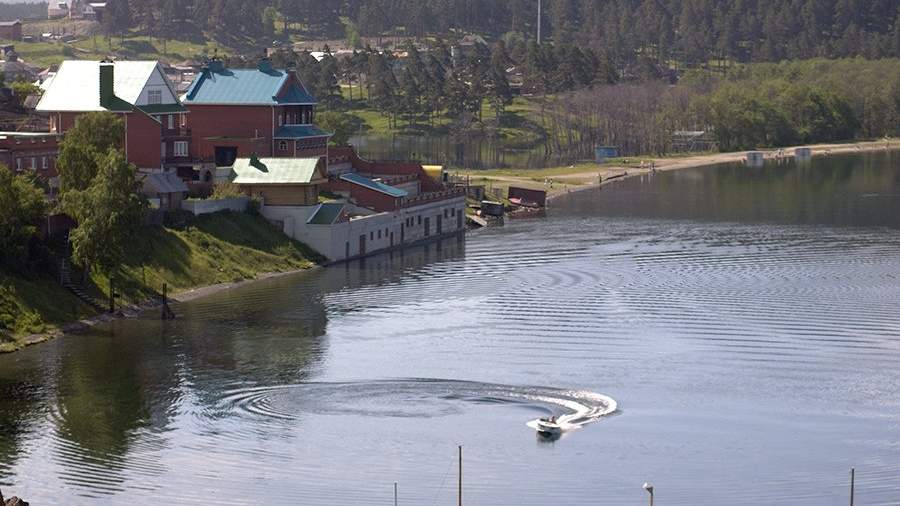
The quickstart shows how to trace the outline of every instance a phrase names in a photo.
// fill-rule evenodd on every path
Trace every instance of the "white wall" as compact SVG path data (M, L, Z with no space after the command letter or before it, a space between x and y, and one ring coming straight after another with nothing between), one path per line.
M181 208L192 213L196 216L214 213L227 210L238 212L242 212L246 210L249 202L249 197L236 197L238 198L224 199L184 200L181 204Z
M150 90L161 91L161 104L177 104L178 100L169 87L166 82L166 78L157 66L155 70L151 74L135 105L149 105L148 93Z
M359 217L347 222L330 225L312 225L306 224L318 206L295 207L291 206L264 206L261 212L268 220L280 223L285 234L308 245L333 262L360 256L360 237L365 236L365 255L438 236L437 223L440 215L442 223L440 235L458 232L465 229L465 198L459 198L435 202L411 208ZM426 216L430 222L430 233L426 236L425 223ZM412 219L412 226L405 227L407 217ZM462 219L458 221L456 215L461 213Z

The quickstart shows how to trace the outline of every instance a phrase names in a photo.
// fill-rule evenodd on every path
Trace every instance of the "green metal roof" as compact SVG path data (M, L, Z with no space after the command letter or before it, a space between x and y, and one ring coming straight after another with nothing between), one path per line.
M407 191L367 178L356 173L346 173L339 176L342 180L386 194L396 198L403 198L409 195Z
M332 134L321 129L313 125L293 125L291 126L283 126L277 129L275 133L275 139L297 139L317 137L330 137Z
M255 158L240 158L236 160L232 168L233 182L237 184L309 184L321 179L321 175L316 170L321 158L264 158L260 159Z
M345 206L345 203L322 203L307 222L308 224L319 225L331 225L339 218Z
M315 100L302 87L295 84L290 87L279 97L278 96L290 76L285 70L268 69L264 71L259 69L228 69L215 67L204 69L194 81L183 98L186 104L249 105L315 104Z
M112 110L116 112L128 112L133 110L132 104L138 102L141 93L159 64L155 61L118 61L114 63L114 92L117 99L106 108L100 102L100 89L99 78L101 61L79 61L71 60L63 62L49 87L43 95L36 109L40 111L54 112L61 111L84 112Z

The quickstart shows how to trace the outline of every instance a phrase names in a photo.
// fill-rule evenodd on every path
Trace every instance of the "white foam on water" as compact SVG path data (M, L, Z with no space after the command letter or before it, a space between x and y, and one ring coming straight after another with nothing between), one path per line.
M617 402L611 397L591 392L569 392L565 394L575 399L557 397L541 396L532 397L533 400L543 403L557 405L568 411L557 416L557 423L564 432L580 428L616 412L618 408ZM529 427L538 431L538 418L525 423Z

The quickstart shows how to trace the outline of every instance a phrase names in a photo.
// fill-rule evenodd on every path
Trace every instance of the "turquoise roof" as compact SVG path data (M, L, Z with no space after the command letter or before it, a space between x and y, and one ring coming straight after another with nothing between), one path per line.
M282 126L275 131L275 139L299 139L313 137L325 137L333 135L313 125L293 125L291 126Z
M407 191L367 178L356 173L346 173L339 176L342 180L386 194L396 198L403 198L409 195Z
M290 76L285 70L233 69L216 68L215 70L204 69L194 81L183 98L185 104L259 105L314 104L315 100L299 85L292 85L279 99L277 96Z

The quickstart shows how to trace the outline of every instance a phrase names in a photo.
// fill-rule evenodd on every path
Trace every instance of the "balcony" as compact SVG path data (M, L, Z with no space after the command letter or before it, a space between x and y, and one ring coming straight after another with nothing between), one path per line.
M177 127L173 129L169 129L164 126L162 130L162 140L189 140L191 137L191 129L187 127Z

